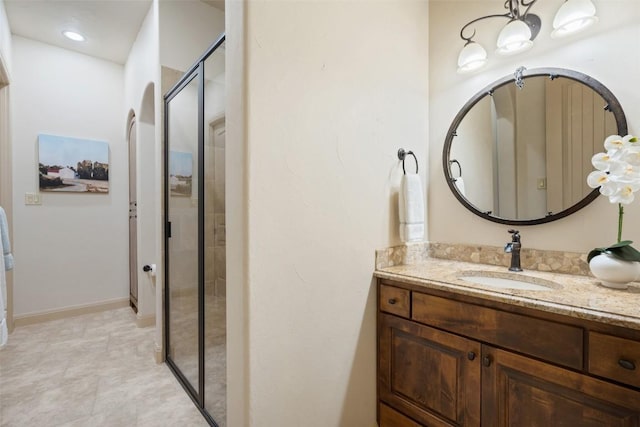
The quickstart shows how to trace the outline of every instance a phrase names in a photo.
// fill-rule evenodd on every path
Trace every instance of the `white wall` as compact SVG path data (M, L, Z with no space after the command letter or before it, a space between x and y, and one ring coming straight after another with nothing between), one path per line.
M228 218L228 296L230 307L246 304L248 368L247 425L310 426L375 426L376 409L375 294L372 277L375 249L399 243L396 205L401 169L396 153L399 147L414 150L421 162L427 161L428 2L403 0L374 2L302 2L272 1L247 3L246 57L237 59L237 46L230 46L228 79L230 99L242 93L242 71L235 67L246 58L246 129L232 119L228 125L227 172L228 211L235 214L247 207L248 235L242 232L243 218ZM242 357L242 345L230 342L230 359L236 369L235 356ZM234 170L245 171L246 182L236 181ZM229 383L242 376L235 370L230 373ZM230 30L243 22L232 20L227 23ZM247 131L246 147L237 138ZM232 257L246 249L247 259ZM243 13L233 10L233 18L241 18ZM233 112L239 104L230 101Z
M248 229L249 208L248 191L248 160L246 94L247 90L247 64L245 54L248 32L245 19L247 15L248 2L227 2L225 12L226 40L226 62L225 66L226 86L226 102L225 185L226 224L227 335L227 426L249 426L249 391L248 294L249 290Z
M160 36L160 64L177 70L186 71L225 30L225 17L223 12L198 0L159 0L159 24L161 29Z
M138 318L153 315L156 311L156 295L157 287L162 288L162 254L161 250L162 232L160 213L162 200L160 183L162 155L161 130L159 117L161 110L161 103L159 61L159 36L157 2L153 2L144 20L130 52L124 68L124 92L125 102L121 127L127 126L124 118L129 111L133 111L137 120L137 173L138 233ZM148 274L142 272L142 265L157 263L158 273L155 279ZM156 347L161 348L161 337L159 332L156 338Z
M439 59L430 61L430 114L429 147L430 151L429 228L430 241L475 244L502 245L508 241L507 226L489 222L471 213L458 203L447 187L441 165L442 149L448 127L459 110L473 94L490 83L514 72L517 67L522 65L528 68L547 67L568 68L591 75L605 85L617 96L625 111L631 132L640 133L640 90L633 83L640 74L640 60L637 43L640 38L640 2L633 0L594 1L601 21L588 32L563 40L552 41L549 36L551 19L564 0L539 1L531 10L543 18L543 28L532 49L524 54L498 59L492 50L501 24L497 19L478 24L478 34L488 51L491 63L484 71L469 75L459 75L455 72L457 56L464 43L459 37L459 30L467 22L480 16L501 11L502 1L458 1L454 9L448 0L431 0L429 19L430 42L429 57ZM524 247L573 251L586 253L592 248L612 243L616 240L617 222L617 208L600 196L595 202L569 217L550 223L537 226L520 227ZM640 206L636 203L626 208L623 237L640 242Z
M127 153L123 115L123 66L15 36L13 41L12 125L13 133L14 251L16 257L14 304L16 316L124 298L128 297L127 250ZM108 141L110 150L110 192L106 194L41 193L42 206L24 206L24 193L38 191L37 133L43 133Z
M12 61L11 48L12 38L5 7L4 4L4 0L0 0L0 56L6 67L11 74Z

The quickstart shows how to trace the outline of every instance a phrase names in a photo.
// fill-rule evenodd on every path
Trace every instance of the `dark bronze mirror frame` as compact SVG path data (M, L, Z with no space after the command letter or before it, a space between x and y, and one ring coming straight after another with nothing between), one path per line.
M627 135L627 124L625 115L621 105L612 92L600 82L585 74L572 70L557 68L539 68L528 70L519 68L514 75L502 78L490 84L477 93L463 106L454 119L447 133L443 151L443 169L446 181L454 196L470 211L483 218L496 223L512 225L537 225L561 219L579 210L590 203L598 197L600 191L596 188L580 201L566 209L540 218L521 220L498 217L481 211L467 200L460 192L455 185L455 179L451 173L450 150L458 128L463 119L471 109L475 105L486 96L491 96L494 90L505 85L516 83L519 78L524 79L537 76L547 76L552 80L559 77L567 78L581 83L591 88L601 96L607 104L605 109L613 113L617 125L618 135Z

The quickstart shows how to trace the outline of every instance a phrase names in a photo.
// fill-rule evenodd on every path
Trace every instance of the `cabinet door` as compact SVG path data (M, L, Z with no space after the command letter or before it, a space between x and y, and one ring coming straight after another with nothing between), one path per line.
M378 387L380 399L402 413L426 426L480 426L480 343L392 316L380 314L379 329L379 378Z
M495 427L508 426L526 426L531 427L568 426L593 427L640 426L640 393L584 375L488 346L483 346L482 353L482 395L482 425Z

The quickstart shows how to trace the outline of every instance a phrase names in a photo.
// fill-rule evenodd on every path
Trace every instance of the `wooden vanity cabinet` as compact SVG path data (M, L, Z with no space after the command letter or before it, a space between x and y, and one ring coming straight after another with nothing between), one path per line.
M620 386L506 351L483 345L483 358L488 358L487 366L483 366L482 375L482 426L566 426L587 427L640 426L640 393Z
M378 383L379 398L424 425L435 426L480 426L480 366L479 359L481 347L478 342L389 315L383 314L380 316L379 335L379 372Z
M551 320L508 311L508 306L498 309L467 301L460 301L441 295L430 295L428 289L418 291L400 283L379 280L378 329L378 418L380 427L459 426L515 427L526 426L640 426L640 390L637 386L638 373L625 364L628 376L615 367L620 358L640 369L640 344L636 341L590 331L580 323L562 322L555 317ZM390 305L389 299L399 299ZM403 308L398 310L400 299Z

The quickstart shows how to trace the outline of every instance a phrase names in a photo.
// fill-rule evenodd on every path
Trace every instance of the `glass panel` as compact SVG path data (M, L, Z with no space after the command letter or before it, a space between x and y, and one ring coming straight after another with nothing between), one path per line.
M170 100L168 108L168 142L169 160L168 219L171 223L171 236L167 245L169 274L168 281L169 303L169 356L198 394L199 373L198 330L198 181L198 80L197 75L176 95Z
M204 62L205 84L204 114L205 134L205 145L204 149L205 165L204 183L205 187L205 249L204 253L205 275L205 407L220 427L226 426L226 259L225 204L225 59L224 45L215 50Z

